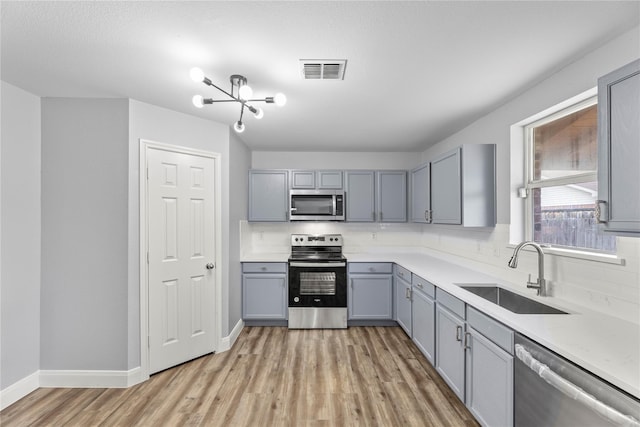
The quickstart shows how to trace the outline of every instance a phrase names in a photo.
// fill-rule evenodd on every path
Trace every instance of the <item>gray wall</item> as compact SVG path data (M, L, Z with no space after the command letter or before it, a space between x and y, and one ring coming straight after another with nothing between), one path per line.
M420 153L404 152L290 152L279 152L253 151L252 156L252 162L251 167L255 169L338 169L413 169L420 161Z
M229 334L229 309L228 296L230 255L228 249L230 245L229 204L229 156L229 128L221 124L137 101L131 100L129 104L130 108L130 127L128 146L129 157L128 186L129 192L128 201L129 205L128 210L128 315L129 319L128 332L128 369L140 366L139 277L139 140L143 139L168 144L220 153L221 157L222 219L222 311L221 316L222 320L221 331L223 337Z
M1 248L0 253L0 390L36 372L40 367L40 263L41 259L40 242L41 238L40 127L40 98L11 85L1 82L1 108L0 187Z
M230 132L230 144L229 148L230 156L230 192L233 196L230 200L229 212L230 222L229 261L229 294L228 298L229 314L229 329L233 328L241 318L241 277L240 254L241 248L240 221L248 219L248 173L251 163L251 153L246 145L236 136L235 132Z
M42 275L41 298L41 370L123 370L127 368L126 348L127 344L127 277L128 101L121 99L84 99L42 98Z
M469 126L437 144L423 153L423 159L429 159L460 145L482 143L497 143L497 164L498 224L508 224L510 220L510 167L510 127L515 124L570 98L595 87L599 77L631 61L640 57L640 34L637 27L602 47L586 55L490 113Z

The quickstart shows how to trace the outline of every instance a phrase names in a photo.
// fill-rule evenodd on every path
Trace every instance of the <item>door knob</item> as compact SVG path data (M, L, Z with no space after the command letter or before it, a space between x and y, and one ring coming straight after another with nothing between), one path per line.
M206 265L206 269L211 270L215 268L213 267L215 267L213 263L207 263Z

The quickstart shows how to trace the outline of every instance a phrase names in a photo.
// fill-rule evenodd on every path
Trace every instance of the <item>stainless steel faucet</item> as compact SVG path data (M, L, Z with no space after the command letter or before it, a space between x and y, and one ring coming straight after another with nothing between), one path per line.
M512 256L508 263L508 266L515 269L517 267L519 251L525 246L531 246L535 248L538 254L538 278L536 282L531 282L531 274L529 274L529 278L527 282L527 288L532 288L537 289L537 296L548 296L548 292L545 279L544 278L544 254L541 246L535 242L529 241L525 241L517 245Z

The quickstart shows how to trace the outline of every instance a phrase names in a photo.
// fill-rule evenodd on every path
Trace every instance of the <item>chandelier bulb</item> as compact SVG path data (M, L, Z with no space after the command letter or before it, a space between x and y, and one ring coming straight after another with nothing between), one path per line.
M245 84L240 87L238 92L239 98L246 101L247 100L251 99L253 92L251 87Z
M204 103L203 98L201 95L194 95L192 99L193 105L198 108L203 108Z
M286 104L287 100L285 95L281 93L277 93L274 97L274 103L278 106L283 106Z
M264 114L264 112L261 108L257 108L255 113L254 114L254 115L256 119L260 119L263 118Z
M241 133L244 132L245 128L245 126L241 121L237 121L234 125L234 129L237 133Z
M196 67L195 67L190 70L190 76L193 81L199 83L203 82L205 78L204 73L200 68Z

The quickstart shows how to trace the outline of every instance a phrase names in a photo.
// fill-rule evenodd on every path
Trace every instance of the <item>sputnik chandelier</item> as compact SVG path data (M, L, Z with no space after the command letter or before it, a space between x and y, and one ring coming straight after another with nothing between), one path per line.
M264 114L263 110L250 105L249 103L260 102L282 106L286 104L286 98L284 94L278 93L272 97L267 97L260 99L252 99L253 92L250 86L248 86L246 77L236 74L230 76L231 88L230 93L212 83L210 79L206 77L201 69L197 68L192 68L190 72L191 79L196 82L201 82L208 86L212 86L229 97L231 99L225 99L215 100L211 98L204 98L200 95L195 95L192 99L193 104L200 109L206 104L210 104L222 102L237 102L241 104L239 120L235 123L233 127L236 132L241 133L245 130L245 126L243 122L243 117L245 108L255 115L255 119L261 119Z

